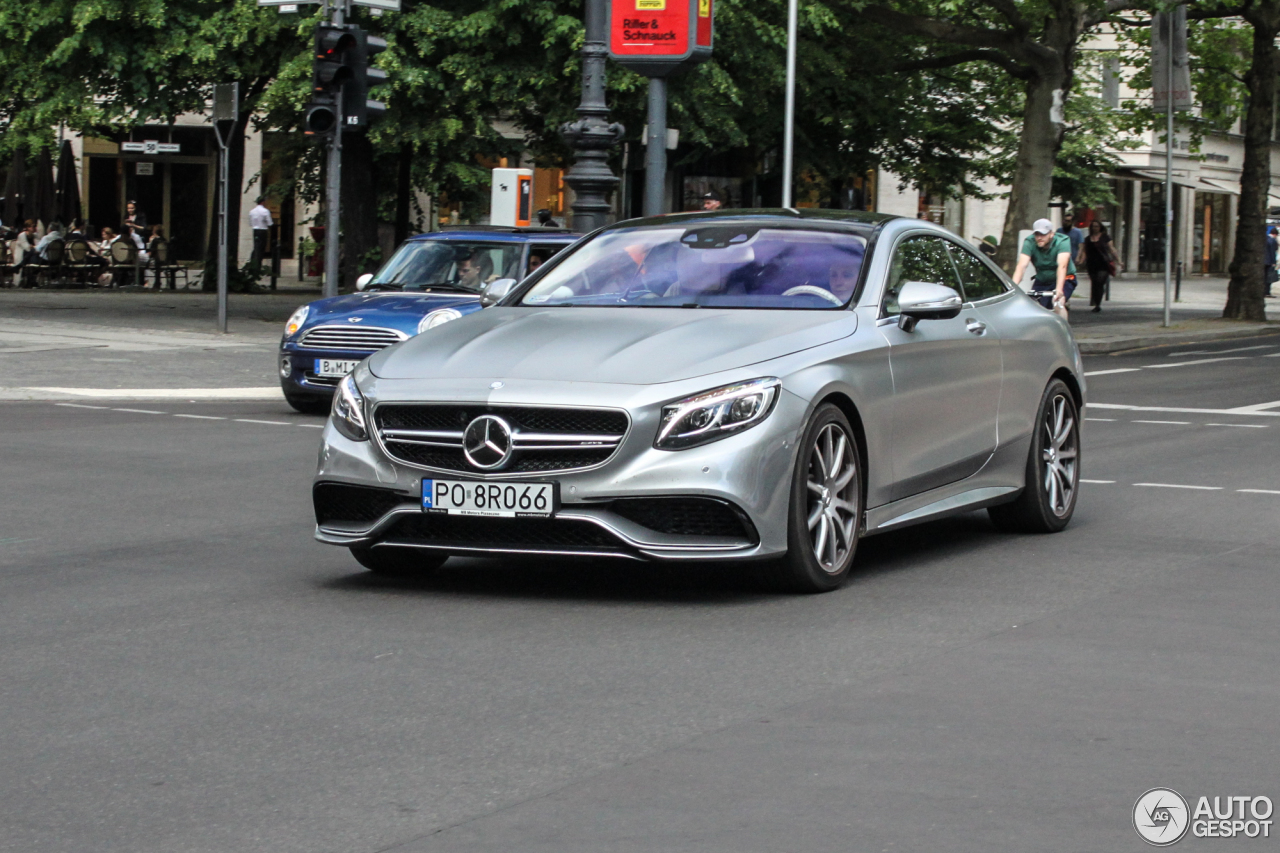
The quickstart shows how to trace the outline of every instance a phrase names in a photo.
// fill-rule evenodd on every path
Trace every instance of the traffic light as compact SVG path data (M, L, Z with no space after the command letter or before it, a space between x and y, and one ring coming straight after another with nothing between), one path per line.
M355 28L320 23L315 29L312 74L312 100L307 106L304 131L308 135L328 135L333 133L337 125L338 108L345 85L352 79L352 69L349 63L357 41Z
M343 123L346 128L363 127L385 114L385 103L369 98L371 88L384 84L387 80L387 74L380 69L371 67L370 63L376 55L386 50L387 44L384 39L369 34L359 27L353 27L354 44L346 54L346 62L351 75L344 80L342 101L343 107Z

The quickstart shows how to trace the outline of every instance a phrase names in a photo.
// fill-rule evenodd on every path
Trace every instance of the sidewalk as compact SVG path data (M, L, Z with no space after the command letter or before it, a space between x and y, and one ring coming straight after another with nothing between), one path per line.
M1221 319L1221 313L1225 304L1228 281L1226 277L1187 277L1182 281L1181 300L1171 305L1171 327L1163 327L1163 276L1135 275L1112 279L1111 300L1104 302L1100 313L1092 313L1088 306L1088 282L1086 278L1073 297L1070 321L1082 354L1102 354L1151 346L1201 342L1280 332L1280 300L1267 300L1268 317L1276 317L1265 324Z

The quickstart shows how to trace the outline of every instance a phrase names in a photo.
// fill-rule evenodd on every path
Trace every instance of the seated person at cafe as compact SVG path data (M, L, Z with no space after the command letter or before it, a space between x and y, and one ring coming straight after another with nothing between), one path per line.
M54 221L51 225L44 237L40 239L36 246L36 252L41 260L49 261L48 250L49 245L54 242L64 240L64 236L62 231L63 227L61 223Z

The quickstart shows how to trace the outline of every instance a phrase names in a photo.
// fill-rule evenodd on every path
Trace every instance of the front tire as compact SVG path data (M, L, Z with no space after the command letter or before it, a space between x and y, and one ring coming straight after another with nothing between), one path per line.
M428 576L442 565L448 559L448 555L420 551L412 548L377 548L351 547L350 551L358 563L377 576L400 579L420 579Z
M987 508L989 516L998 529L1013 532L1040 533L1058 532L1069 524L1076 505L1080 468L1080 416L1074 398L1063 381L1056 379L1049 383L1042 397L1026 465L1024 490L1015 502Z
M292 408L301 413L306 414L327 415L332 407L331 399L292 394L286 391L284 395L286 401Z
M855 556L861 525L862 497L862 461L852 428L842 411L834 405L825 404L816 411L804 433L794 468L788 520L788 550L787 555L771 564L769 573L776 586L789 591L808 593L828 592L839 588L848 577Z

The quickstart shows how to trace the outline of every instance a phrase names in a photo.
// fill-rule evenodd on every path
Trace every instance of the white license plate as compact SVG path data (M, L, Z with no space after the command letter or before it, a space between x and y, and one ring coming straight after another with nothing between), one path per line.
M353 370L360 362L356 360L315 359L314 373L318 376L329 377L344 377Z
M558 497L555 483L502 483L429 479L422 479L422 511L430 513L496 517L549 517L555 512Z

